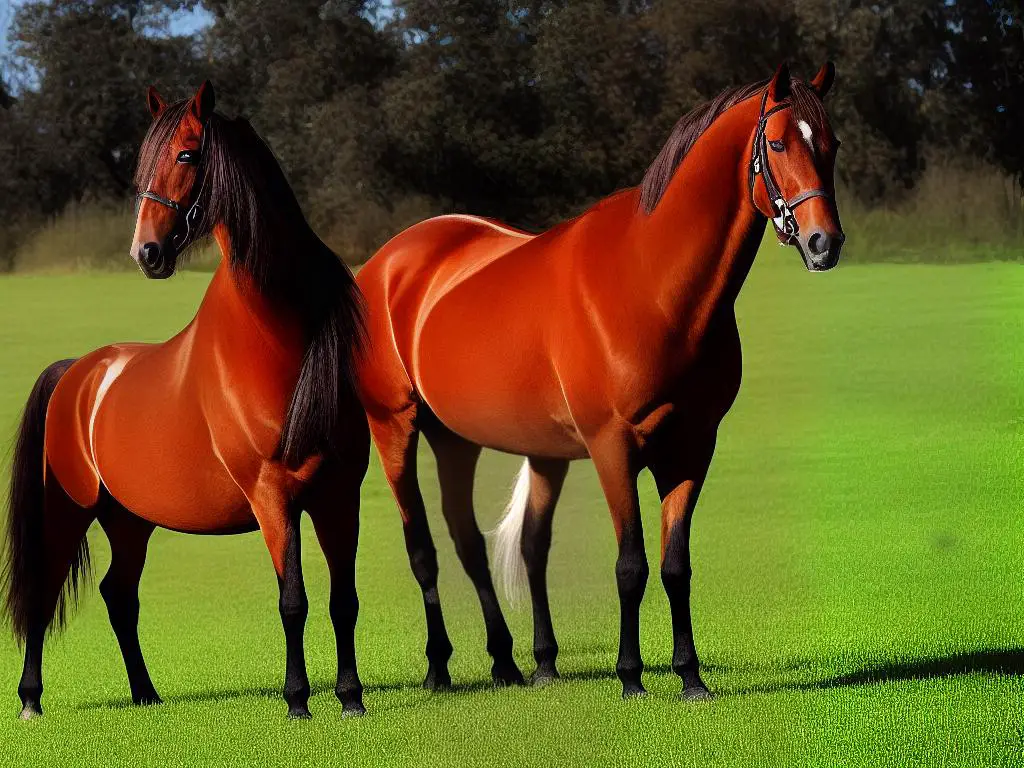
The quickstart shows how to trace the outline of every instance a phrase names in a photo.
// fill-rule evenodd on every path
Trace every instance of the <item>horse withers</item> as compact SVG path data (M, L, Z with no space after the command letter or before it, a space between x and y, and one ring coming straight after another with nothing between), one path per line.
M330 611L337 635L338 673L336 692L346 714L364 712L354 650L356 613L355 568L360 486L368 463L369 433L351 378L362 335L362 301L349 271L310 228L275 157L248 122L215 113L213 86L204 82L193 98L168 106L153 88L147 96L154 119L142 146L136 181L140 188L132 255L148 278L169 278L186 249L199 237L212 234L223 256L194 319L174 338L159 344L119 343L93 351L78 360L55 363L42 373L29 397L14 457L5 574L6 608L16 635L27 647L19 690L23 719L41 714L42 654L46 631L61 627L89 562L86 530L97 519L110 540L112 561L99 587L125 661L133 703L159 703L140 648L138 589L150 537L156 526L199 535L261 531L280 585L280 611L286 638L285 696L291 717L309 717L303 634L308 605L301 573L299 519L307 510L330 568Z
M686 699L710 697L699 671L690 613L690 528L693 511L714 451L718 426L739 392L741 357L734 305L770 219L781 242L795 246L809 271L826 271L837 264L844 238L834 196L834 164L838 146L822 102L835 77L830 63L809 84L793 78L785 65L768 81L727 90L682 118L640 185L602 200L578 217L536 237L479 217L459 215L428 219L393 238L361 270L356 280L367 298L368 353L359 366L359 387L384 470L400 508L413 572L422 589L427 621L428 688L447 685L451 649L437 592L437 563L416 475L416 446L421 431L436 454L444 514L458 554L479 595L497 682L522 680L511 653L512 641L493 588L483 538L474 518L472 492L476 462L482 446L526 456L507 514L497 531L497 558L512 582L528 581L533 603L535 682L557 678L557 647L547 598L546 573L553 511L571 459L593 459L619 541L616 573L621 615L617 671L624 697L643 693L638 610L648 577L636 483L641 468L651 468L662 500L662 580L670 600L673 634L672 668L681 676Z

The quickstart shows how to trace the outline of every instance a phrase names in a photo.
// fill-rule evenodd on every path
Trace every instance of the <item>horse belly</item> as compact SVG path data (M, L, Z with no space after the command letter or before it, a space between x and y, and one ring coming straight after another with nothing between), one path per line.
M523 312L503 317L499 314L466 323L465 316L455 308L438 306L431 313L421 328L410 371L417 391L439 420L452 431L479 445L515 454L570 459L587 457L587 451L566 404L563 393L545 350L542 333L529 322L522 322Z

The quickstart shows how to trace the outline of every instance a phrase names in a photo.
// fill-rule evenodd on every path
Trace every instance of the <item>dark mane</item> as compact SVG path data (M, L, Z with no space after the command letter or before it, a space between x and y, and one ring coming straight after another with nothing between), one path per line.
M673 129L666 143L646 172L640 187L640 204L646 214L650 214L655 209L668 187L676 170L697 141L716 119L731 107L762 92L769 85L767 80L758 83L735 87L723 91L712 99L697 106L681 118ZM813 89L802 81L792 77L789 100L792 104L794 117L808 122L817 135L827 135L828 119L823 104Z
M225 226L231 246L230 262L233 268L247 273L261 293L292 308L303 316L309 339L302 366L283 427L279 451L282 460L293 466L314 453L326 451L335 437L342 400L354 396L355 359L361 351L364 336L362 297L349 270L329 247L312 231L275 155L244 118L228 119L214 112L205 129L203 154L197 171L203 212L195 239L210 235L216 223ZM188 100L169 106L154 120L140 150L135 183L141 188L148 186L161 157L190 105Z

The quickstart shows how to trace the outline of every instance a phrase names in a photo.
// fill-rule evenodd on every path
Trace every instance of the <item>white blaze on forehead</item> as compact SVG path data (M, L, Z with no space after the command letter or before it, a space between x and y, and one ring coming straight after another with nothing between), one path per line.
M801 134L809 147L813 148L813 134L810 126L805 120L800 120L798 124Z

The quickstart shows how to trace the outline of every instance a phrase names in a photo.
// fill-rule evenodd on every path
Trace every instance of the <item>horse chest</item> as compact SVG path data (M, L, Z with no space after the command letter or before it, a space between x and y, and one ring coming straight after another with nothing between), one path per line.
M668 424L679 423L702 427L717 425L732 406L739 389L741 377L741 355L738 334L734 323L716 326L694 347L666 342L660 345L652 344L646 349L641 349L630 365L619 370L616 388L618 401L616 409L633 427L639 443L643 444Z

